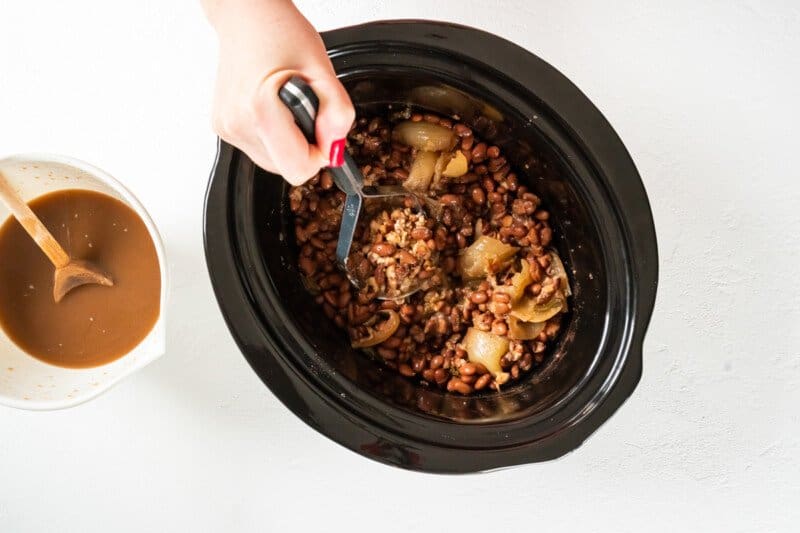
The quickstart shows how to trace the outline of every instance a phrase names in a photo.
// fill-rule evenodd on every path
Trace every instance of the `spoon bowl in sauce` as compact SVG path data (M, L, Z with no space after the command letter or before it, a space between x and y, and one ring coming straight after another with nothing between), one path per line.
M0 198L6 205L13 215L55 267L53 287L53 297L56 303L60 302L68 292L83 285L94 284L110 287L114 284L109 274L90 262L85 260L72 259L53 236L39 218L13 188L6 178L0 172Z

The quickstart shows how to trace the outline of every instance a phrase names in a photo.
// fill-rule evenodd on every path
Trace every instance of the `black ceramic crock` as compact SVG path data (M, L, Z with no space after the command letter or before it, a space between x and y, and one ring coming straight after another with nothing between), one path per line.
M348 338L329 321L302 286L296 265L297 251L284 181L259 169L241 152L222 141L207 193L205 217L206 259L217 299L230 330L253 369L284 404L309 425L335 441L369 458L405 468L435 472L469 472L552 459L574 450L622 405L638 384L642 368L642 342L654 303L657 281L657 242L647 196L632 160L612 127L579 89L547 63L510 42L476 29L428 21L389 21L335 30L322 34L334 65L360 113L407 106L462 118L483 138L500 146L521 177L541 197L552 214L559 252L572 273L572 309L552 354L544 367L504 390L467 398L434 390L386 370L349 348Z

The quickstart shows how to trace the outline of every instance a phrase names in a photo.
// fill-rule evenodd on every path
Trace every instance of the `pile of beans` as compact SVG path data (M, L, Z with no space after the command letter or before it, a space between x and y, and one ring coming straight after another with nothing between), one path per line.
M354 249L348 259L348 267L352 269L365 295L381 295L394 298L407 294L422 284L428 285L441 283L436 248L427 244L432 237L433 220L428 219L425 214L404 206L384 206L382 201L377 201L378 213L367 212L361 219L354 241Z
M383 312L399 315L400 325L392 335L366 351L387 367L427 385L462 394L498 388L544 362L548 344L556 337L561 326L562 314L550 318L536 338L524 341L510 340L508 352L501 358L502 374L492 373L482 364L470 362L462 343L467 328L472 327L501 336L508 332L509 296L486 281L466 285L460 278L457 265L459 252L470 245L478 234L490 236L520 249L519 257L529 262L532 282L525 290L542 303L553 297L562 282L551 268L551 245L553 238L549 212L542 208L539 197L522 184L499 148L480 141L468 125L432 114L412 114L402 118L435 123L452 129L458 137L458 147L469 162L468 173L444 184L434 195L441 209L439 216L413 221L414 238L435 251L440 282L410 296L396 300L377 300L373 291L353 287L336 265L335 252L344 194L335 187L331 176L325 169L307 183L290 191L290 206L294 215L295 235L300 249L298 264L307 287L328 318L355 338ZM360 117L348 136L348 148L363 172L366 184L400 184L407 178L415 150L392 139L392 128L397 116ZM377 244L368 219L360 224L355 241L366 250ZM397 209L387 214L394 217L415 216L409 209ZM511 284L508 277L496 282ZM380 256L380 245L374 252Z

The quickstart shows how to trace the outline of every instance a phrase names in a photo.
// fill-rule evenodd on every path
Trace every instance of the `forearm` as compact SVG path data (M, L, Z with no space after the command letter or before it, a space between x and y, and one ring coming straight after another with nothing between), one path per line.
M264 24L274 23L287 16L294 16L298 11L291 0L201 0L201 4L208 20L218 33L222 34L233 26L241 24L256 24L264 28Z

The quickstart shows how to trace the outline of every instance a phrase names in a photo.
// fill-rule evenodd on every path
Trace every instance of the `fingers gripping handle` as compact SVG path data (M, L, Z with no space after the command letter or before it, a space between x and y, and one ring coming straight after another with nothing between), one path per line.
M293 115L296 123L310 144L316 144L315 127L316 118L319 107L319 99L309 85L299 77L294 76L280 89L279 96L283 103L289 108ZM361 194L361 189L363 185L363 179L357 166L350 155L345 150L343 166L337 167L330 167L330 171L337 186L348 195L355 194Z

